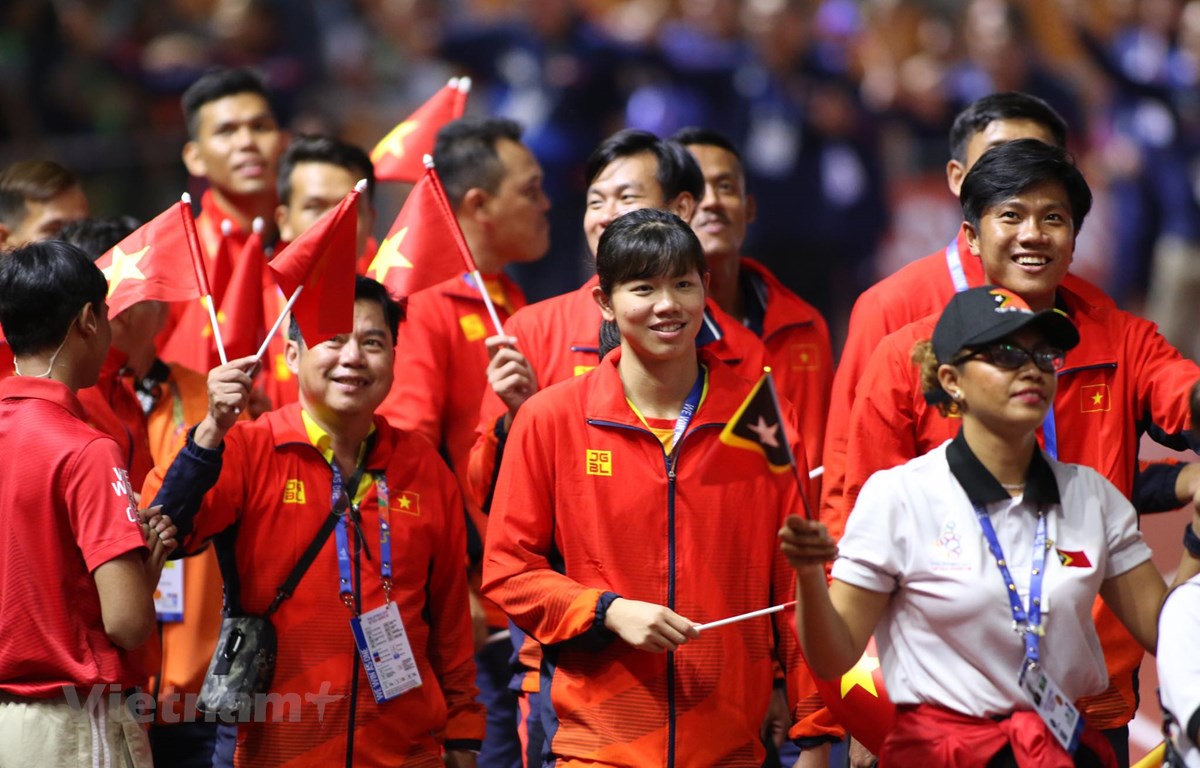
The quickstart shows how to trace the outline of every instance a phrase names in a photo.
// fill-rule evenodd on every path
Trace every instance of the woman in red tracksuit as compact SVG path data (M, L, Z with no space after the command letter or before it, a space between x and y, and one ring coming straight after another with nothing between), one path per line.
M660 766L760 766L764 755L758 734L773 686L773 665L791 674L800 660L793 639L768 616L700 632L695 625L784 602L789 591L789 571L772 539L787 512L801 510L803 492L790 473L772 474L759 454L722 444L719 436L753 386L694 345L705 303L706 268L702 249L690 227L670 213L646 208L625 215L610 225L599 242L596 299L606 320L620 331L620 343L594 371L543 390L527 401L513 423L497 485L484 563L484 593L544 647L542 686L548 762L555 765ZM769 425L780 441L788 434L801 478L807 475L793 409L785 404L782 424Z

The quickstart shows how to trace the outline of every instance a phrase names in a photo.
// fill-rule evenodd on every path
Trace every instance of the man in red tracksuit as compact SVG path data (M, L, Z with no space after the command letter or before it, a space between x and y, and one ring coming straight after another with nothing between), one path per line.
M251 358L240 358L209 373L209 411L167 472L155 500L178 511L189 549L217 533L232 541L244 611L261 615L331 512L335 487L342 486L348 507L293 593L271 617L278 635L277 665L270 693L295 702L294 720L266 716L238 724L235 764L250 766L403 766L473 768L483 732L483 710L477 703L463 552L466 546L461 502L455 479L425 438L399 431L373 413L392 384L395 331L402 311L377 282L358 277L353 331L309 347L294 324L289 334L288 363L300 383L300 402L271 412L252 422L235 423L249 400ZM377 692L357 649L351 619L380 621L394 610L399 616L378 626L390 638L405 635L404 650L377 648L365 656L380 665L407 656L419 676L417 688Z
M1094 303L1066 280L1076 235L1092 202L1086 182L1062 150L1034 140L1019 140L988 150L966 177L962 190L965 238L972 253L979 256L988 282L1016 292L1036 310L1055 307L1072 316L1082 340L1058 375L1058 394L1042 435L1044 448L1059 460L1087 465L1100 472L1128 497L1133 497L1139 441L1146 431L1173 448L1196 447L1190 435L1189 396L1200 375L1200 366L1182 356L1161 337L1153 324L1109 305ZM930 337L936 316L913 322L885 338L869 361L851 413L845 499L852 502L865 479L877 470L898 465L953 437L959 425L925 404L911 358L914 342ZM1079 703L1092 725L1106 730L1119 755L1127 754L1127 735L1122 728L1137 706L1130 680L1142 657L1142 650L1099 601L1094 612L1111 677L1108 691ZM1191 499L1197 490L1187 482L1191 475L1180 474L1174 495Z
M462 118L443 127L438 133L433 155L437 171L501 323L526 304L522 291L503 271L506 265L535 262L549 249L548 199L542 189L542 168L521 139L521 126L504 118ZM409 297L397 344L406 352L397 361L393 388L377 412L399 428L423 434L443 453L466 493L468 461L487 378L488 353L483 340L495 330L474 277L462 274ZM508 628L508 619L492 602L480 600L476 594L488 518L468 497L469 530L468 541L477 626L477 682L488 716L486 737L479 757L480 768L511 768L522 765L516 693L510 690L512 644L497 635Z
M823 440L833 374L833 361L828 325L817 309L784 286L764 265L740 255L748 224L754 220L755 198L746 191L744 171L739 151L724 135L703 128L684 128L672 138L686 147L696 160L705 178L705 191L690 222L704 248L710 271L709 293L722 310L754 332L762 342L780 393L792 402L801 420L801 436L811 468L821 466Z

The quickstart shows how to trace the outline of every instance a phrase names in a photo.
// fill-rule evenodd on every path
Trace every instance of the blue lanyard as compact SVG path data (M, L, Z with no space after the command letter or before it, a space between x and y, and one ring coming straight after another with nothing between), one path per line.
M697 379L687 397L677 418L673 434L672 445L672 453L674 454L698 406L703 393L706 376L706 370L701 365Z
M945 253L945 257L952 281L956 292L962 292L968 290L970 286L967 280L957 244L957 235L946 248Z
M390 593L392 585L392 551L391 547L389 494L386 479L382 474L373 474L376 485L380 532L380 565L381 577L386 603L390 602ZM348 530L347 518L351 512L358 513L351 496L351 500L345 514L341 516L335 528L336 544L339 573L339 594L344 604L354 613L354 601L348 538ZM333 502L335 506L341 495L343 483L340 471L335 462L331 464L333 472ZM353 494L357 494L357 489L350 489Z
M1052 458L1058 460L1056 424L1054 413L1054 403L1051 402L1046 414L1042 427L1044 448L1045 452Z
M983 506L975 505L975 510L988 545L1005 582L1013 617L1013 629L1023 635L1025 643L1025 662L1035 666L1039 660L1039 638L1045 634L1041 613L1041 600L1046 551L1046 522L1044 510L1038 509L1038 521L1033 548L1028 609L1023 606L1016 586L1008 567L993 526Z
M945 258L956 293L968 290L970 286L967 280L957 244L957 237L945 248ZM1044 450L1054 459L1058 459L1056 427L1052 402L1043 424Z

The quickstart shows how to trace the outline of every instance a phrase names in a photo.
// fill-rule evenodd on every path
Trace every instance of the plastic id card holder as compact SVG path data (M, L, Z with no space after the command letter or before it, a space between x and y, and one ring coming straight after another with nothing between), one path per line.
M1058 741L1071 755L1075 752L1084 724L1079 712L1070 699L1065 696L1058 684L1048 677L1038 664L1023 664L1018 680L1020 686L1035 706L1037 712Z
M390 602L350 620L352 632L376 702L382 703L420 686L422 682L396 603Z
M164 564L154 595L154 603L158 621L166 623L179 622L183 621L184 601L184 560L168 560Z

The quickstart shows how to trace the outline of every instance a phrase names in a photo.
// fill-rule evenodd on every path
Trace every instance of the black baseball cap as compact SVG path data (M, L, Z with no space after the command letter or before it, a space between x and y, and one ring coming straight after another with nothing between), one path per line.
M951 363L962 350L981 346L997 341L1028 327L1037 329L1050 345L1066 351L1076 347L1080 340L1078 330L1065 313L1057 309L1050 309L1034 312L1023 299L1007 289L991 286L982 286L957 293L946 306L935 327L932 338L932 347L939 364Z

